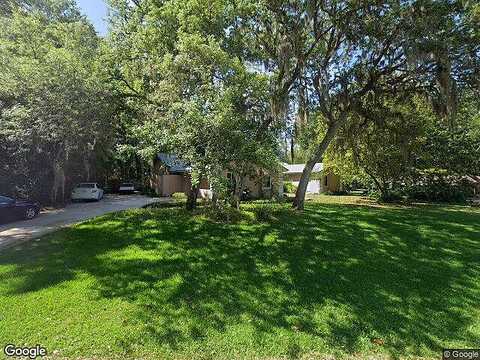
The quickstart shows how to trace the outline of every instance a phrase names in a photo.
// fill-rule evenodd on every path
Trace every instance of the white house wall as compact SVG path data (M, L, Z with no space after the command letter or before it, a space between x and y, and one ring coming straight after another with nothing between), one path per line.
M322 191L321 181L319 180L310 180L308 183L306 192L312 194L320 194ZM298 187L299 183L299 181L292 181L292 184Z

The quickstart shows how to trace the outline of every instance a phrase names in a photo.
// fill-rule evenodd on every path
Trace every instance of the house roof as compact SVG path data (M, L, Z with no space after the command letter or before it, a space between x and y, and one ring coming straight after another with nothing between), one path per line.
M480 176L474 175L467 175L469 176L465 176L465 179L470 182L472 183L479 184L480 184Z
M286 174L290 174L303 173L304 167L305 169L305 164L288 164L284 163L283 166L288 170L283 173ZM322 171L323 169L323 163L316 163L312 171L314 173L318 173Z
M164 153L160 153L157 155L157 159L163 163L168 169L171 172L178 172L183 173L189 171L190 171L190 167L184 162L178 158L175 154Z

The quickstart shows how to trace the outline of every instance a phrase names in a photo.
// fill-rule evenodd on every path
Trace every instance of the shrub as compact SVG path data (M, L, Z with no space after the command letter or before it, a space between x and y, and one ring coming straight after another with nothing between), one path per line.
M348 195L348 192L344 190L339 190L337 191L326 191L321 194L325 195L340 196L344 195Z
M440 182L434 182L430 183L413 185L406 188L405 193L408 199L420 201L439 202L443 202L464 203L472 194L472 190L465 184L451 184L442 181Z
M286 193L296 193L298 187L291 182L284 182L283 189L285 194Z
M368 193L368 197L376 201L383 203L390 203L399 202L405 200L405 197L402 191L398 189L394 189L388 190L389 191L383 193L377 189L371 189Z
M208 218L216 222L227 223L235 223L240 221L244 219L244 214L239 210L231 206L227 205L225 206L207 206L203 208L201 212Z
M405 199L401 191L399 190L391 190L384 194L383 194L379 197L379 201L382 202L390 203L399 202Z
M184 193L180 192L176 192L171 195L172 199L180 201L186 200L187 198L187 197Z
M269 222L277 219L275 215L279 207L272 204L259 204L253 208L253 212L256 220L259 222Z
M145 208L157 209L168 208L181 208L185 205L179 202L156 202L154 203L148 204L142 207Z
M473 195L473 189L466 184L461 182L457 183L449 182L441 178L435 179L428 179L423 182L410 185L404 185L400 188L392 189L383 194L377 190L371 191L369 194L370 197L381 202L396 202L405 200L410 201L436 202L457 203L465 203L467 199Z

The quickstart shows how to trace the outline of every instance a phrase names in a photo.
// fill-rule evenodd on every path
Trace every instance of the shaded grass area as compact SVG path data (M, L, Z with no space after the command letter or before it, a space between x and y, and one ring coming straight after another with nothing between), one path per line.
M480 342L480 210L458 206L445 207L379 208L335 203L335 197L328 197L328 202L321 199L308 203L304 213L295 213L286 206L273 206L266 217L261 204L245 205L243 220L233 225L214 222L201 215L190 216L182 209L143 209L108 215L58 232L35 242L11 249L0 256L0 343L41 344L63 356L174 358L319 358L327 354L358 357L375 354L388 357L420 356L437 359L443 347L476 347Z

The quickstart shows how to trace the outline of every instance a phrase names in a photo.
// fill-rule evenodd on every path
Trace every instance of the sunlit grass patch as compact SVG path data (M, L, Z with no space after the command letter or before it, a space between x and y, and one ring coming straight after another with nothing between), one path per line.
M292 211L290 205L246 204L238 221L220 221L201 211L192 216L182 208L133 210L104 216L46 236L38 243L23 244L0 255L0 343L41 344L65 357L217 359L242 359L327 358L331 355L340 358L438 357L443 347L473 347L480 342L480 211L467 207L451 206L371 207L331 196L308 202L305 212Z

